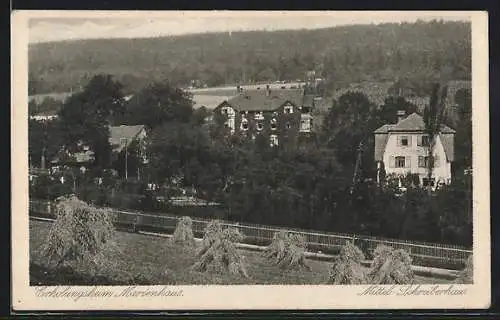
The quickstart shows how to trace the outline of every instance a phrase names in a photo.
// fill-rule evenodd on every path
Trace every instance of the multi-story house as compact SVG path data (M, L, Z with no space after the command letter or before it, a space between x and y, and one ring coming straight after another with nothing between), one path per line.
M219 104L214 110L215 113L224 116L225 126L231 134L240 134L245 135L253 139L260 134L264 134L269 137L269 142L271 146L275 146L289 142L294 142L300 135L307 136L313 131L313 111L316 99L310 94L305 94L304 89L277 89L271 90L268 85L267 89L259 90L245 91L239 88L239 94L230 99Z
M443 124L439 133L436 137L435 144L433 150L434 167L432 171L432 177L429 182L428 171L430 143L429 137L426 133L424 120L419 114L414 113L406 117L403 111L398 111L398 122L395 124L386 124L374 131L375 141L375 151L374 158L377 163L378 173L377 179L379 179L382 166L383 164L386 174L405 175L409 173L418 175L420 180L421 185L428 185L449 184L452 178L451 169L451 165L454 160L454 139L455 131Z

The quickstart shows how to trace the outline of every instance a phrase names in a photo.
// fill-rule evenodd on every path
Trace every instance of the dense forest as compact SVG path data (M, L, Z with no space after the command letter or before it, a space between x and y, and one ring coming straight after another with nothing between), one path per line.
M381 81L405 78L412 84L417 94L425 95L428 91L427 84L440 79L471 80L471 23L435 21L428 22L418 21L414 23L345 26L323 29L292 31L262 31L204 34L143 39L113 39L69 41L35 44L29 46L29 94L37 94L80 90L95 74L104 73L111 74L124 85L125 93L136 92L151 82L168 78L172 84L183 87L196 80L209 86L266 81L303 79L307 70L315 70L317 76L325 78L330 91L361 80Z

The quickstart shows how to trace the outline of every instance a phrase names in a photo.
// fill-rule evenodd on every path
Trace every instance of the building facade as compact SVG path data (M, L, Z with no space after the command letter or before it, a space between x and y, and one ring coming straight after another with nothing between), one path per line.
M447 126L442 126L440 132L437 136L433 149L432 158L429 158L430 142L429 137L426 133L425 128L425 124L422 117L416 113L414 113L406 117L402 113L398 113L399 118L397 124L387 124L374 131L375 141L375 160L377 163L378 173L377 177L379 180L382 164L387 175L392 174L399 176L403 176L409 173L418 175L421 185L425 186L427 185L450 184L452 177L452 170L451 166L454 159L454 139L455 131ZM429 181L428 173L429 161L434 161L434 166L431 179Z
M313 112L316 100L313 95L305 94L304 89L274 89L272 90L268 87L262 90L245 91L240 89L238 95L228 100L223 102L214 109L215 114L223 116L225 126L231 134L238 134L247 136L251 139L255 139L259 135L264 135L269 138L269 142L270 146L277 146L283 143L294 142L301 136L310 136L313 131Z

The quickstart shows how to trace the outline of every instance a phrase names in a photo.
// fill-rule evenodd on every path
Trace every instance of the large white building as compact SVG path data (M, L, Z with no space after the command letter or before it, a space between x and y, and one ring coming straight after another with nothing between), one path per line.
M420 179L420 183L425 186L429 184L433 185L442 183L449 184L452 178L451 169L451 165L454 160L454 139L455 131L444 125L441 128L439 135L437 135L433 152L434 164L431 181L428 180L429 142L429 137L426 133L424 120L419 114L414 113L406 117L402 113L398 113L399 118L397 124L387 124L374 131L375 141L375 160L380 170L383 163L386 174L394 174L398 176L403 176L409 173L418 175Z

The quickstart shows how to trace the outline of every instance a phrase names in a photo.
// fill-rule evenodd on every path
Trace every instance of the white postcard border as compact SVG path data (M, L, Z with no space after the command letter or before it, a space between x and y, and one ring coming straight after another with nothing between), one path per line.
M41 293L55 288L43 289L29 286L29 272L28 161L27 153L28 145L27 124L28 74L28 19L46 17L163 17L171 15L210 15L209 11L184 13L178 12L35 11L16 11L12 16L11 46L12 68L11 142L12 150L12 303L15 311L32 310L172 310L271 309L440 309L487 308L490 303L490 237L489 126L488 35L488 12L426 12L430 15L443 16L449 15L470 16L472 27L473 147L474 178L473 182L474 212L473 220L474 264L474 285L443 285L439 285L439 290L449 289L448 293L428 295L423 294L399 295L406 286L383 286L391 294L365 295L361 293L370 286L287 285L283 286L207 286L137 287L136 290L158 290L158 296L142 297L131 297L119 296L127 287L110 286L88 287L58 287L59 292L80 291L81 298L76 292L74 297L48 297ZM231 16L259 14L263 12L220 12ZM329 14L324 12L286 12L293 15ZM182 292L182 296L171 296L164 292ZM434 285L421 285L421 290L430 290ZM109 292L113 297L99 296L98 292ZM451 294L465 289L465 294ZM371 13L353 12L352 14L367 14ZM383 12L371 12L374 16ZM84 297L85 293L93 297Z

